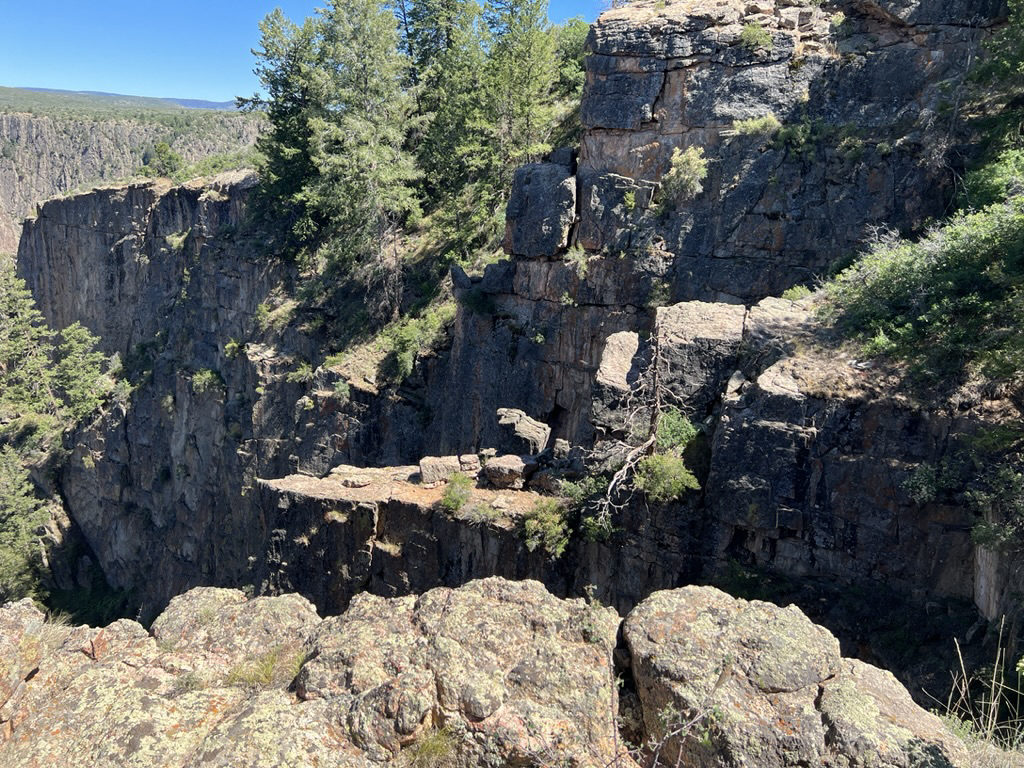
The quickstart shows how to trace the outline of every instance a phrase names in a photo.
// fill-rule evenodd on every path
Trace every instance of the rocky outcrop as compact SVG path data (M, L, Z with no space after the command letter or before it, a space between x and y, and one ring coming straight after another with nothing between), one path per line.
M197 584L247 585L262 593L299 591L325 613L341 613L361 591L394 598L491 575L538 579L559 595L580 594L592 584L598 597L625 613L656 590L707 580L726 581L734 569L758 567L805 582L820 581L872 590L882 583L917 601L973 597L992 618L1009 600L1004 565L969 541L973 515L964 505L908 491L915 470L947 461L960 438L990 423L991 402L966 403L958 411L923 408L895 395L831 339L806 305L761 295L798 281L855 246L869 222L886 219L903 226L937 210L941 179L917 154L949 125L938 119L939 80L958 83L965 54L983 32L931 12L951 4L845 4L851 25L838 41L817 4L641 2L605 14L594 31L585 117L588 127L577 173L565 153L522 173L509 212L510 260L490 265L478 279L453 270L459 307L450 352L419 363L413 380L392 397L343 387L323 363L322 345L273 289L288 273L256 256L255 243L237 231L250 181L237 178L181 188L142 185L49 203L27 227L18 263L52 324L83 320L122 356L135 388L71 438L60 491L111 586L134 592L143 617L155 615L170 598ZM651 503L639 494L615 512L610 536L586 536L574 511L567 516L573 537L560 558L526 545L523 522L559 480L613 467L648 409L654 381L699 429L685 457L703 487L670 504ZM677 209L654 215L668 152L699 141L713 162L701 196ZM464 508L444 510L442 484L457 471L481 478ZM791 130L771 138L746 133L732 123L772 112ZM742 44L748 23L773 35L770 49ZM868 55L864 34L877 36L878 56ZM806 102L788 92L796 83L808 86ZM640 247L631 239L643 231L659 233ZM867 133L834 134L850 121ZM580 189L578 222L569 190ZM558 453L559 468L540 460Z
M991 26L1007 16L1005 3L995 0L966 7L958 0L935 0L925 3L849 2L834 4L779 2L692 2L640 0L603 14L591 30L582 118L584 129L576 176L579 202L578 244L589 251L632 258L647 254L661 260L673 300L751 302L811 279L859 248L873 226L912 231L943 211L952 181L946 155L966 135L958 107L967 72ZM539 231L568 231L542 223L545 214L562 221L558 190L565 186L564 166L555 163L524 168L509 206L509 252L522 257L556 257L571 244L556 236L538 240ZM699 150L708 161L707 175L693 199L670 200L661 183L670 170L674 151L689 148Z
M245 198L257 179L250 173L236 172L174 188L167 182L152 182L101 190L41 205L36 215L25 222L17 267L50 326L58 330L78 321L98 336L106 353L119 353L123 360L136 348L168 333L166 319L179 306L190 301L207 309L194 342L197 367L211 357L210 348L223 344L219 336L237 337L280 277L280 270L260 265L258 257L250 254L241 268L226 271L216 260L242 225Z
M637 766L616 730L620 696L640 702L642 741L659 744L663 760L682 752L704 765L749 764L769 768L806 764L832 766L871 765L911 768L965 766L963 748L935 717L914 706L898 683L880 670L839 658L836 640L795 610L735 600L711 588L695 588L655 594L625 620L625 647L614 653L620 622L615 613L597 604L554 598L537 583L486 579L457 589L433 589L419 597L388 599L361 594L343 615L321 621L307 601L295 595L249 599L237 590L199 588L174 599L149 631L126 619L101 629L51 624L27 601L0 608L0 647L5 681L0 690L0 761L11 768L48 765L189 766L403 766L427 764L462 768L516 765ZM636 679L636 691L618 689L614 658ZM691 718L696 726L662 739L673 717Z
M196 584L251 584L253 563L260 559L269 536L254 492L257 477L281 477L296 471L324 474L336 463L373 463L364 450L403 452L398 443L379 439L390 422L372 415L378 401L357 391L346 397L336 391L337 375L322 371L312 379L294 374L305 365L313 369L323 360L318 341L288 321L294 308L273 293L289 272L280 263L260 255L258 243L241 232L252 176L234 173L179 187L153 182L48 202L26 226L17 265L50 324L58 329L78 320L100 336L103 350L119 357L128 384L96 420L70 437L68 458L57 480L69 514L80 529L110 587L132 591L148 619L173 596Z
M419 753L453 766L506 765L558 757L576 766L605 764L615 753L616 702L612 658L618 620L614 613L582 602L556 600L535 583L488 580L458 590L436 589L420 597L386 600L366 595L343 616L321 622L307 601L295 595L247 600L240 591L202 588L174 599L148 633L137 623L123 620L101 630L45 624L42 614L21 602L0 611L0 648L18 686L11 691L0 689L0 759L7 766L69 765L226 766L255 761L264 766L343 766L406 765Z
M571 228L576 218L576 187L571 159L567 158L565 163L550 162L527 165L517 169L507 216L509 225L504 246L509 253L530 258L556 254L568 247Z
M647 730L660 745L665 764L716 765L726 755L730 765L756 765L762 768L809 765L843 768L852 765L947 768L970 765L964 746L935 715L922 712L892 675L859 661L841 659L837 640L794 607L783 609L765 603L736 600L714 589L691 587L652 595L626 618L624 630Z
M241 151L253 145L260 129L260 121L251 116L238 114L206 115L190 130L180 131L156 118L149 121L114 117L106 118L57 114L41 115L0 113L0 253L16 253L23 219L33 214L36 206L46 200L94 185L108 184L132 177L143 164L143 153L159 141L168 141L185 162L191 164L211 155ZM183 109L180 121L186 122L188 118Z
M972 4L943 0L924 3L846 2L827 6L782 2L668 3L643 0L604 14L592 28L582 115L584 130L579 162L580 244L590 250L613 252L656 248L672 254L672 298L753 301L824 272L831 263L857 249L872 225L914 230L942 211L951 179L945 168L945 155L962 131L956 97L988 27L1006 14L1003 2ZM660 214L647 207L650 194L668 171L675 148L698 147L710 161L702 192L690 201L669 205L655 192ZM774 117L776 124L742 122Z

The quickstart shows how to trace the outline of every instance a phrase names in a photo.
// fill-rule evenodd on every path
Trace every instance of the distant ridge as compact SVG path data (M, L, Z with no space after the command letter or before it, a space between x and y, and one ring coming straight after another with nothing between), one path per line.
M197 99L177 98L161 98L136 96L96 91L76 91L57 89L30 87L22 87L9 89L39 93L51 94L60 97L66 97L71 100L86 100L95 101L108 106L136 107L166 109L171 108L218 110L235 111L235 101L217 102Z

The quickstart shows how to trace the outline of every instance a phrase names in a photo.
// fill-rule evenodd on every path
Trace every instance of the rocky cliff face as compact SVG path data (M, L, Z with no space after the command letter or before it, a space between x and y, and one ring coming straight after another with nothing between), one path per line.
M972 546L968 509L912 496L908 483L919 466L939 466L964 436L1006 416L1012 404L980 398L944 412L915 405L896 394L883 372L863 368L829 338L806 305L763 296L799 281L852 250L875 220L908 227L941 211L942 174L917 152L957 136L941 118L942 82L955 93L966 61L1000 7L985 4L966 26L952 1L844 4L851 26L837 31L817 4L642 2L606 14L594 28L584 113L587 130L580 156L565 151L517 173L507 240L512 257L473 280L457 269L453 276L460 307L448 355L419 364L416 400L336 389L337 374L323 367L317 340L272 290L288 273L253 254L255 244L237 233L249 182L240 177L184 188L137 186L48 203L25 229L18 264L51 323L86 322L129 366L136 389L75 435L60 483L70 513L86 536L110 585L133 592L144 617L153 616L173 596L196 584L245 585L261 592L299 590L325 612L342 612L361 591L396 597L491 575L539 579L559 594L579 594L591 583L602 600L628 612L655 590L732 577L732 569L758 566L801 581L890 588L911 600L972 599L992 618L1009 605L1005 564ZM691 457L703 488L676 505L628 504L606 542L575 537L559 559L526 546L519 531L540 490L552 490L552 460L579 472L585 454L592 470L614 457L629 432L624 418L653 372L702 432ZM509 455L481 475L500 487L496 469L518 463L517 477L497 489L480 488L464 512L440 510L441 490L417 467L365 470L447 455L446 467L476 466L488 448L505 454L544 453L547 465ZM653 212L671 148L698 143L712 162L703 194L664 215ZM732 122L772 114L795 131L773 137L745 134ZM500 423L498 409L516 409L537 424L527 448ZM771 47L743 45L747 24L770 34ZM640 229L657 235L636 248Z
M669 276L672 298L750 302L816 276L858 248L873 226L912 231L943 210L950 183L947 154L964 135L958 108L967 68L977 55L987 27L1006 13L1002 2L896 3L885 0L831 4L788 2L661 3L650 0L604 14L591 32L578 178L581 203L578 239L583 248L604 252L667 251L673 256ZM654 212L675 148L699 148L710 162L701 193L670 211ZM748 121L774 117L774 127Z
M321 620L307 601L296 595L248 600L236 590L201 588L175 598L149 631L126 619L101 629L52 625L27 600L0 611L0 758L6 766L235 766L241 763L268 766L574 766L638 766L618 731L620 707L634 739L654 745L662 759L781 768L803 763L839 768L857 764L913 768L958 768L969 764L965 749L938 718L919 709L890 674L840 656L836 639L794 609L737 600L709 587L656 593L628 617L624 625L625 646L615 649L620 622L614 612L580 600L558 600L536 583L487 579L455 590L434 588L421 596L389 599L362 594L342 616ZM616 672L630 681L619 689Z
M198 583L244 584L269 535L255 493L256 477L279 477L295 471L322 473L339 461L369 462L380 424L358 393L350 400L337 396L330 373L307 379L296 371L319 364L316 339L279 320L291 311L271 295L288 271L258 253L258 244L239 235L252 176L231 173L209 182L174 188L154 182L48 202L26 226L19 253L19 267L50 324L59 329L78 319L101 337L104 350L118 355L132 388L75 436L59 484L69 512L86 537L110 586L133 591L145 614L163 606L170 597Z
M186 163L194 163L209 155L239 151L254 144L259 128L258 122L245 115L225 116L214 130L197 135L187 133L175 136L169 127L160 123L120 119L95 119L58 115L53 116L6 113L0 115L0 253L16 253L22 220L33 213L36 205L55 196L67 194L84 186L115 182L132 176L142 164L143 151L160 141L168 141Z

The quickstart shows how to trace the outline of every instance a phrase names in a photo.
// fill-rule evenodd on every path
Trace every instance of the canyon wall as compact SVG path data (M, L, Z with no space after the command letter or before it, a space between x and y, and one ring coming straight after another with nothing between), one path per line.
M177 130L156 120L65 114L0 113L0 253L16 254L22 221L34 213L36 206L46 200L91 186L114 183L133 176L143 164L143 153L160 141L167 141L188 165L211 155L240 151L253 145L259 130L260 122L247 115L225 115L202 130Z
M291 278L240 226L251 179L240 176L178 188L142 184L47 203L24 230L18 264L46 316L57 328L80 319L121 356L135 389L74 435L60 483L69 512L83 530L110 585L133 592L142 616L151 617L173 596L196 584L241 585L264 592L299 590L326 612L340 612L361 590L398 596L489 575L540 579L559 594L578 594L591 584L600 599L626 612L656 589L731 578L735 569L758 567L807 583L882 585L914 600L975 600L990 619L1007 607L1006 570L971 544L972 512L946 498L921 499L907 490L917 468L940 465L970 433L1003 419L1007 404L982 398L956 409L929 409L901 396L898 382L861 365L831 339L807 305L767 296L815 275L851 253L878 222L911 230L944 209L946 151L962 139L955 114L940 103L958 90L969 59L1003 8L986 4L967 25L954 3L847 3L842 25L815 4L651 2L605 13L592 31L582 148L520 170L509 211L508 258L475 277L452 270L459 307L448 352L418 362L413 397L338 388L339 375L324 364L321 341L274 288ZM365 473L344 466L414 465L422 456L516 450L496 410L513 407L551 428L550 451L560 439L594 468L621 449L631 394L656 361L660 383L701 429L691 460L703 487L676 504L654 505L637 498L618 513L609 539L575 537L559 559L525 547L518 529L542 484L479 497L474 517L439 509L441 490L418 483L416 467ZM665 209L658 198L673 147L698 145L710 162L703 193ZM771 113L782 123L777 133L744 134L734 122ZM747 24L769 32L770 48L743 45Z

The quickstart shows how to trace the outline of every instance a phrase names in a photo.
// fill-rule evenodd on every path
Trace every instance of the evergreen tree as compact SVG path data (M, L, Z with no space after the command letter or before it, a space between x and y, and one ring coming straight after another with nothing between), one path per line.
M13 264L6 260L0 260L0 429L29 413L54 413L60 408L60 400L52 388L50 369L52 346L51 342L52 332L46 327L42 315L35 306L30 292L15 275Z
M0 451L0 604L35 593L38 580L34 572L33 549L39 546L35 531L45 520L45 513L40 502L34 495L31 482L18 454L11 446L4 446Z
M318 173L308 186L310 202L327 222L322 228L330 240L334 264L350 264L365 257L378 257L389 233L402 218L418 207L410 184L418 175L413 159L403 148L406 124L411 114L411 100L402 86L407 60L398 53L394 18L372 0L347 0L333 3L323 14L323 38L324 74L329 80L329 97L326 110L309 123L313 137L312 160Z
M262 37L255 70L268 95L239 100L244 109L266 109L271 128L258 144L266 159L262 172L262 213L274 217L287 234L286 247L310 253L323 246L334 268L379 255L388 229L417 206L409 185L417 174L411 158L403 149L406 122L410 113L410 100L403 86L407 60L398 52L395 17L374 0L337 0L298 27L276 10L261 23Z
M45 520L46 512L34 492L27 467L41 457L63 430L94 410L111 389L112 382L103 372L104 356L95 350L96 338L80 325L74 324L62 332L60 344L55 345L53 332L47 327L23 282L15 274L14 265L8 260L0 258L0 603L33 593L38 587L32 552L39 546L35 532Z
M457 14L450 5L443 9L444 25L435 23L437 18L427 15L427 7L452 0L420 0L416 6L420 40L437 42L443 39L445 44L420 47L423 85L421 103L427 123L422 139L417 148L419 162L425 173L425 189L434 201L452 201L463 187L488 177L492 171L489 147L494 136L493 119L486 75L487 63L487 29L483 23L480 6L473 0L458 0Z
M256 199L257 214L276 223L286 249L293 250L314 240L324 222L307 202L306 185L317 173L312 160L310 121L325 110L326 100L321 79L312 77L318 66L317 27L313 19L306 19L300 27L290 22L278 8L260 22L261 49L252 51L258 60L254 71L266 93L265 97L255 94L250 98L238 98L238 107L247 111L262 110L267 114L269 129L257 140L257 148L263 156L260 191Z
M556 44L554 29L547 19L547 0L488 0L486 15L494 42L490 58L490 73L495 104L497 149L501 170L502 187L507 187L515 166L521 163L533 161L550 149L549 140L554 121L553 89L558 73L555 54Z

